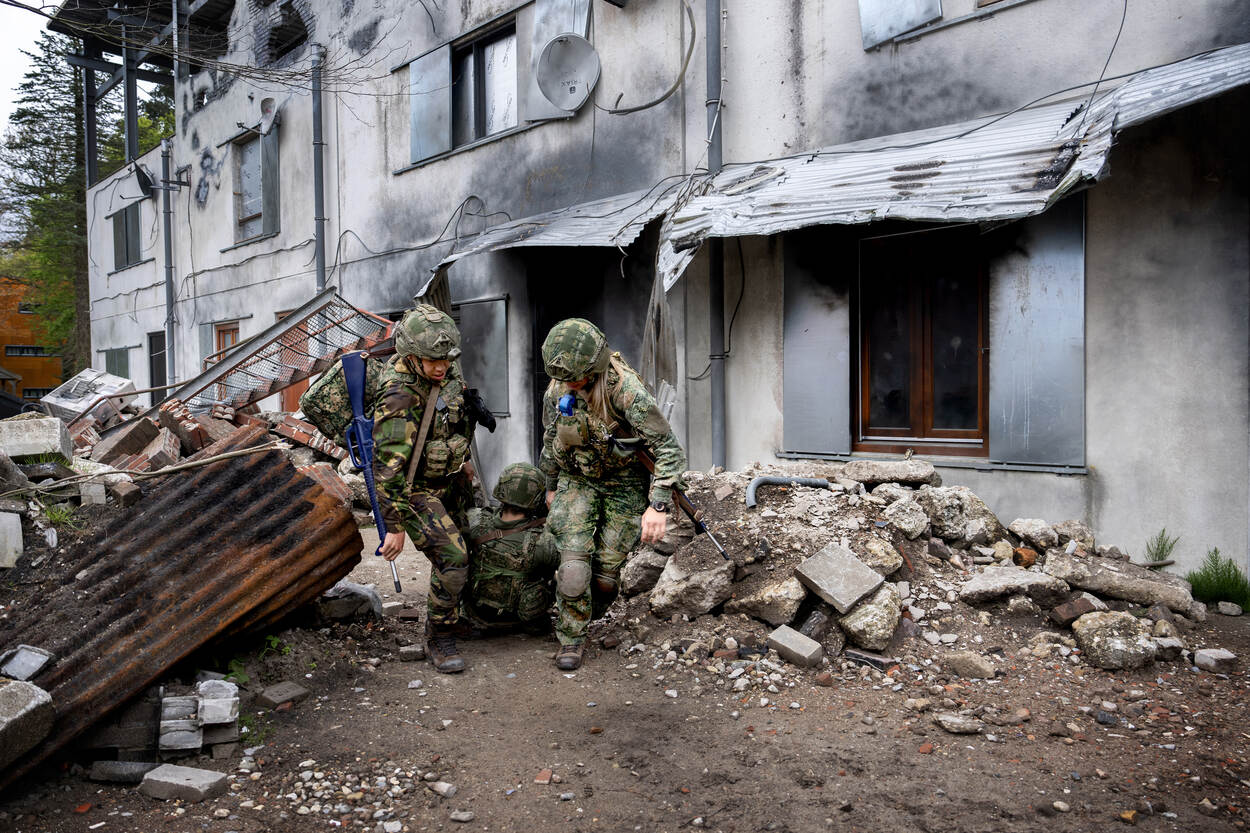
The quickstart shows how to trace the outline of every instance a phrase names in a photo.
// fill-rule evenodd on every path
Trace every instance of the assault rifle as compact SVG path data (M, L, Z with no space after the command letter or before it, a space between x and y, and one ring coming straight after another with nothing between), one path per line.
M703 512L695 507L683 491L674 487L672 491L674 502L690 519L694 525L697 534L704 533L725 560L732 560L725 549L702 520ZM641 438L624 438L611 437L613 449L624 457L632 453L654 477L655 472L655 460Z

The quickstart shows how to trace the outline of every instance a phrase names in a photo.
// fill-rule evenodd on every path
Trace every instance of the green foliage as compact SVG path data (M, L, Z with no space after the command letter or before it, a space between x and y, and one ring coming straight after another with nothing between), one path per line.
M75 508L71 503L48 504L44 510L50 524L54 527L62 527L79 528L83 524L76 516Z
M1222 557L1218 548L1212 548L1207 554L1199 570L1189 572L1185 577L1191 585L1194 598L1204 602L1212 603L1220 601L1232 602L1244 608L1250 608L1250 581L1242 570L1231 559Z
M1167 536L1166 528L1162 528L1158 533L1147 541L1145 559L1150 562L1159 562L1169 559L1180 537L1171 537Z
M250 680L250 675L247 674L243 663L238 657L230 660L227 666L228 670L225 679L236 683L239 685L246 685Z
M291 653L291 646L284 644L280 638L272 634L265 636L265 643L258 655L258 659L262 659L267 655L271 653L279 654L285 656Z
M267 723L262 723L258 715L251 713L239 715L240 734L247 737L249 746L264 744L273 731L272 726Z

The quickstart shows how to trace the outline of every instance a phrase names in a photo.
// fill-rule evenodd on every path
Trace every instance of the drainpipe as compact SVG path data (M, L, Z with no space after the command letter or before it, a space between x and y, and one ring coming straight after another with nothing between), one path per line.
M171 146L169 140L165 138L162 142L161 163L162 206L165 272L165 294L166 308L165 331L166 340L165 349L167 384L176 382L175 341L175 281L172 245L172 213L170 192L174 185L171 181Z
M323 153L324 144L322 126L322 75L324 52L320 45L316 45L316 56L312 72L312 114L314 181L315 253L316 273L316 293L322 292L326 285L325 242L324 176Z
M724 299L723 240L715 236L709 240L709 357L711 392L711 432L713 465L726 466L726 413L724 347ZM721 0L706 0L705 34L706 44L706 74L709 178L720 172L722 164L721 123L720 119L722 78L721 55Z

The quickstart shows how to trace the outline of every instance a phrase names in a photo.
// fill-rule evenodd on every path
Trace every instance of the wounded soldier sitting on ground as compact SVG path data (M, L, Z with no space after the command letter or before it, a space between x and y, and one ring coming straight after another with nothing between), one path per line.
M468 589L462 596L462 609L465 622L478 631L523 629L532 632L548 632L551 626L549 613L554 601L554 575L559 563L559 552L551 535L545 531L545 477L538 468L527 463L515 463L503 469L493 493L503 506L498 510L473 509L469 511L468 542L472 553Z

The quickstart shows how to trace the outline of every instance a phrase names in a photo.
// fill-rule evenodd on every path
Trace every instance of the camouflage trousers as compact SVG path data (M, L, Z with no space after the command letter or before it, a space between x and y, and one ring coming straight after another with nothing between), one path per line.
M618 584L621 565L640 539L641 517L647 506L649 475L626 471L611 477L595 480L576 475L561 473L546 524L562 553L589 553L594 581L578 596L568 596L559 588L556 593L557 613L556 631L561 644L574 644L584 640L591 618L602 613L615 597L596 590L601 584L599 577L608 577Z
M409 502L417 522L405 523L404 530L411 539L414 546L422 551L431 564L431 569L427 602L428 620L432 626L450 626L457 622L461 595L468 577L469 555L461 530L467 522L466 514L471 504L471 489L456 481L438 490L423 489L414 483Z

